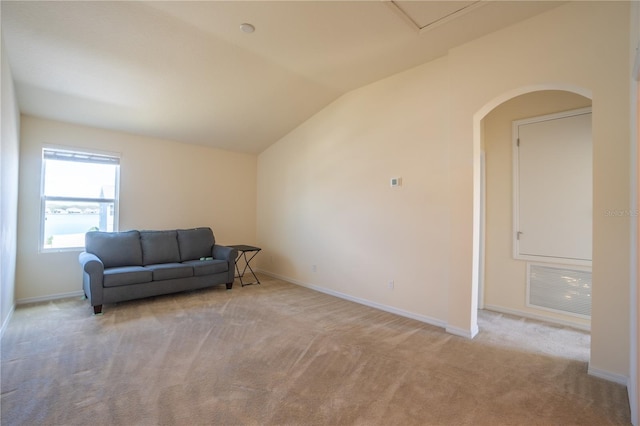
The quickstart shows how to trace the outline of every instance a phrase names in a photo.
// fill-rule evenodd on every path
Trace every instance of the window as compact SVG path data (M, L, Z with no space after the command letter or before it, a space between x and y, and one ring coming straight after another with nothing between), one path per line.
M107 231L117 231L119 170L119 156L46 148L43 151L42 166L41 217L41 237L40 246L43 251L73 249L84 249L84 236L86 232L94 230Z

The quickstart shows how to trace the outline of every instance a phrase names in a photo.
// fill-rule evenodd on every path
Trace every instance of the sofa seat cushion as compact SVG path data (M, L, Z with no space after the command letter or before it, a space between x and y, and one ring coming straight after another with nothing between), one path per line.
M165 263L176 263L180 261L180 254L178 244L177 233L174 229L167 231L140 231L140 237L142 252L143 265L153 265Z
M215 239L211 228L194 228L196 229L177 230L177 234L180 251L180 261L198 260L202 257L211 257L213 248L215 244Z
M187 261L183 262L183 264L192 266L194 271L194 276L201 276L227 272L228 270L228 262L223 260L212 259L214 260L195 260Z
M118 267L108 268L104 270L103 287L113 287L152 282L152 272L141 266L127 266L125 267Z
M140 241L140 233L136 230L132 231L118 232L111 232L93 231L85 233L85 241L86 251L95 255L103 262L105 268L125 266L142 266L142 253Z
M144 268L152 272L153 277L153 281L169 280L172 279L187 278L194 275L193 266L179 263L163 263L165 264L147 265Z

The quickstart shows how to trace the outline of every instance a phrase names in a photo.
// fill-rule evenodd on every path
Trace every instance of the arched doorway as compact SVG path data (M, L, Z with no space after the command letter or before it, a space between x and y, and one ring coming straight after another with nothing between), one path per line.
M512 241L513 186L512 170L512 143L511 124L515 120L592 106L589 91L563 86L549 85L522 88L498 97L481 109L474 117L474 151L481 160L474 163L474 216L478 216L474 223L474 233L477 237L474 259L475 272L477 276L479 308L487 307L491 310L503 314L543 320L588 330L590 321L571 316L528 307L525 301L527 261L513 259ZM585 348L587 358L589 341L578 339ZM568 348L570 353L579 353L580 349ZM478 323L481 328L484 322L481 316ZM485 318L484 326L489 327L492 323L487 323Z

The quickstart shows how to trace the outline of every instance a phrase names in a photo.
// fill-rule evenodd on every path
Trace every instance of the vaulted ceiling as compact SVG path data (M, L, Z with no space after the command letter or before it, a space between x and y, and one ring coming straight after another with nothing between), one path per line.
M556 1L153 1L100 1L52 2L1 1L2 38L13 74L21 113L85 125L251 153L261 152L342 94L385 77L445 55L449 49L559 5ZM251 34L240 30L240 23L252 23L256 30Z

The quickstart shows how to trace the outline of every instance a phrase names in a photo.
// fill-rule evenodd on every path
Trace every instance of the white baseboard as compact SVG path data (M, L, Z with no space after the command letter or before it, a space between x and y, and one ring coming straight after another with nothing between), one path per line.
M2 325L0 329L0 338L2 338L7 327L10 322L15 311L16 304L13 304L5 321Z
M528 312L522 311L515 309L505 308L500 306L485 304L483 308L484 309L501 313L518 316L522 317L551 323L574 328L586 331L590 331L591 327L588 325L581 324L559 319L551 318L546 316Z
M79 297L85 296L82 290L71 292L65 293L61 293L44 296L38 297L20 299L16 301L16 304L19 305L31 303L35 303L48 301L66 298Z
M451 334L470 339L472 339L478 334L479 330L479 329L476 324L476 326L474 329L470 330L463 329L458 327L451 326L447 326L445 331Z
M404 317L413 319L424 323L442 328L445 328L446 324L445 322L434 318L414 313L393 307L343 293L333 290L307 283L287 277L268 271L260 269L256 269L256 271L275 278L279 279L304 287L323 293L328 294L343 299L384 311Z
M588 371L589 375L603 379L620 384L628 387L629 382L629 378L625 376L591 367L589 364Z

